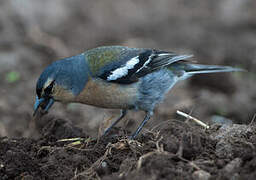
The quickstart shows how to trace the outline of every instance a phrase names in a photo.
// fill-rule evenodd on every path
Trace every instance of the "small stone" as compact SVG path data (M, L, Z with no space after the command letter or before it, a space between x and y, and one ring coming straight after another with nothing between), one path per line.
M203 170L199 170L195 171L192 175L193 179L196 180L207 180L211 177L210 173L207 172Z
M107 166L107 164L104 160L101 164L102 168L106 168Z

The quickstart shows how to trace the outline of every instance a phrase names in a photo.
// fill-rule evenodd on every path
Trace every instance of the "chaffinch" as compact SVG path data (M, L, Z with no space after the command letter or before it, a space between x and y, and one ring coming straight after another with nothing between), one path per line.
M162 101L165 95L178 81L183 80L195 74L223 72L241 71L241 69L227 66L205 65L195 64L189 63L188 59L193 55L180 55L170 52L152 49L136 48L131 48L120 46L106 46L89 50L81 54L67 58L62 59L54 62L45 69L37 81L36 90L36 101L34 105L34 115L40 106L46 113L55 101L64 102L70 102L81 103L95 106L105 108L121 109L120 117L116 119L111 126L105 130L105 134L123 118L124 118L128 110L140 110L145 111L145 117L137 129L130 137L132 139L136 137L153 114L154 107Z

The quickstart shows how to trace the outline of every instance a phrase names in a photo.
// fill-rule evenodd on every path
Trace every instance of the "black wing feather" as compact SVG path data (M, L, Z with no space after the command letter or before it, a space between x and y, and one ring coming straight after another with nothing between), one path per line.
M139 78L144 76L147 74L162 68L171 64L178 61L184 60L192 56L190 55L178 55L174 53L171 52L161 51L150 49L130 49L130 52L125 53L121 56L119 61L117 62L118 61L112 62L115 64L110 64L104 68L103 72L97 76L105 80L112 82L123 84L128 84L136 82ZM128 67L127 62L131 61L134 57L137 62L132 68L127 68L124 74L123 75L119 75L119 74L114 78L110 78L111 76L112 75L116 73L122 68Z

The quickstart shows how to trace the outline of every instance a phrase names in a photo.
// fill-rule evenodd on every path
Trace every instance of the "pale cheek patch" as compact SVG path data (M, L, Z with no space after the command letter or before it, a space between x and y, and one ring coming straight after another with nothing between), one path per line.
M44 85L44 88L43 89L47 88L52 82L54 80L52 78L48 78Z
M107 80L112 81L112 80L116 80L127 75L128 74L128 70L134 68L135 65L139 63L139 59L137 55L136 57L135 57L130 60L126 62L125 66L122 67L115 70L111 72L111 75L107 77Z

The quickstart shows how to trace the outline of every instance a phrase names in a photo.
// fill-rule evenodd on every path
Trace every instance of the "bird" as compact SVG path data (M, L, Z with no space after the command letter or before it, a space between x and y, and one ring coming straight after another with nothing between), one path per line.
M47 67L43 71L36 83L36 99L34 105L34 116L40 107L46 114L55 102L74 103L80 103L95 106L101 108L120 109L120 116L104 131L103 135L105 135L126 116L128 110L145 111L145 116L141 123L133 134L128 137L131 139L135 139L149 119L153 116L154 110L158 104L162 102L165 96L177 82L184 80L196 74L214 73L223 72L243 71L243 69L229 66L209 65L198 64L188 60L194 55L178 54L172 52L147 48L134 48L122 46L103 46L88 50L83 53L70 57L65 58L55 61Z

